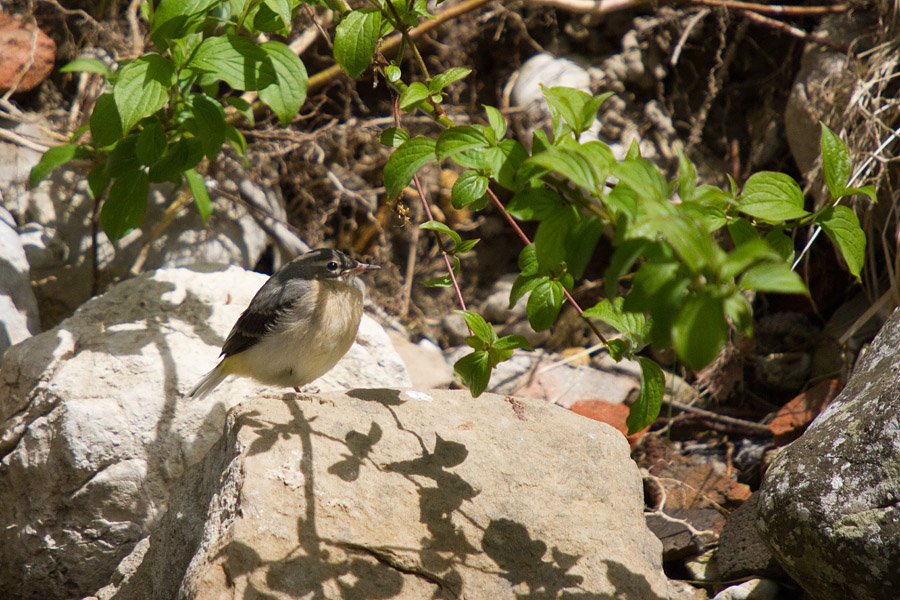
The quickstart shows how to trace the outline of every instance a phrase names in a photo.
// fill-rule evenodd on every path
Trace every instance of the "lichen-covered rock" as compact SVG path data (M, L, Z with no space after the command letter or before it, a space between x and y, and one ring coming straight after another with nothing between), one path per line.
M860 361L844 391L813 423L804 435L780 452L765 476L759 499L757 526L763 539L790 575L818 600L893 600L900 585L900 311L895 311Z

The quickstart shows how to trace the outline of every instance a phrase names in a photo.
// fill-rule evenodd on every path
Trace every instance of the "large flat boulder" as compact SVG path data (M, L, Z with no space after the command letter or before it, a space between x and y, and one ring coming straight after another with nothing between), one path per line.
M223 437L200 463L187 470L174 490L167 513L153 533L141 566L122 585L109 588L99 596L125 599L354 598L426 599L615 598L654 600L667 598L667 583L661 567L661 545L644 523L642 481L624 436L612 428L543 401L487 394L474 400L466 391L403 392L386 389L361 389L340 393L248 400L229 412Z

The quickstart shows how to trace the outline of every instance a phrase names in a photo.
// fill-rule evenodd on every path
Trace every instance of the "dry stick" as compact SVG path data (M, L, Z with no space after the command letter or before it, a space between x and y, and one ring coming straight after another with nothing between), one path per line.
M489 187L487 191L494 205L501 213L516 233L520 239L526 246L532 243L525 233L521 229L499 200L495 193ZM608 341L591 320L582 315L584 321L604 345L608 345ZM568 290L563 287L563 292L570 304L581 314L583 310Z
M494 0L467 0L467 1L436 14L434 19L426 22L408 31L409 38L415 39L424 35L447 21L487 4ZM336 64L310 77L308 81L308 93L316 90L341 73L341 66ZM381 45L381 52L385 54L391 53L397 50L403 37L399 34L395 34Z
M767 426L754 422L727 416L679 402L675 400L664 398L663 402L679 410L696 414L711 420L746 429L756 434L764 436L771 436L772 432Z
M739 10L749 10L758 13L800 17L807 16L816 16L833 13L842 13L848 11L850 7L848 4L841 4L821 6L766 5L734 0L689 0L690 4L729 8Z
M820 45L828 47L843 53L849 52L849 46L835 41L821 35L813 33L809 33L801 29L780 21L762 15L752 10L741 10L740 12L749 20L757 24L767 26L781 31L804 41L812 42Z

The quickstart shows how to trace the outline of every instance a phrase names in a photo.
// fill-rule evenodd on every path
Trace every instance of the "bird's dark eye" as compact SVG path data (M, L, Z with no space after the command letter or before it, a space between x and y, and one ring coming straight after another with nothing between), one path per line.
M339 266L337 262L333 261L331 261L326 265L328 270L332 271L336 271L337 270Z

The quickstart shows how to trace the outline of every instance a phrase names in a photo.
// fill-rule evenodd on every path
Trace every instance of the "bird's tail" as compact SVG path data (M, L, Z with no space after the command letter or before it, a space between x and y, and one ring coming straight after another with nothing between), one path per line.
M188 397L192 399L201 399L209 393L220 383L224 380L227 375L223 368L221 361L218 365L201 378L188 394Z

